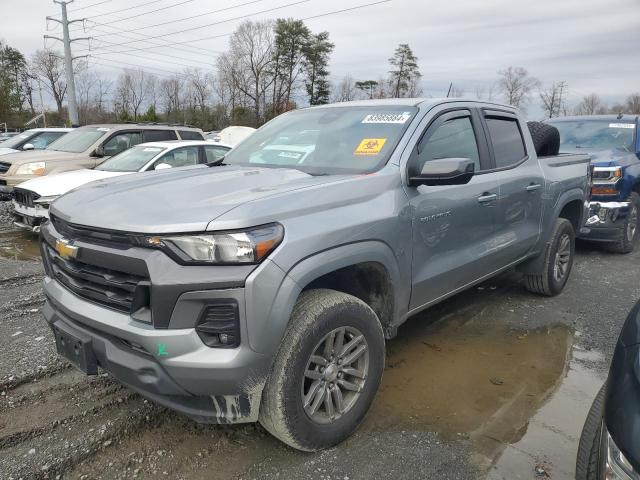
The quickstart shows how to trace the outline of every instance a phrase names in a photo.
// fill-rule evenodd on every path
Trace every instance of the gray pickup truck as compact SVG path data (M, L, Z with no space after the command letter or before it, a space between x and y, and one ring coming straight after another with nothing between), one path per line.
M53 330L58 351L87 374L96 374L99 367L146 397L202 422L225 423L260 421L269 432L296 449L312 451L334 445L352 434L366 413L380 384L385 361L385 339L393 339L399 325L420 311L514 266L524 273L526 287L537 294L554 295L562 292L573 264L575 231L582 226L589 185L587 155L538 156L529 129L518 111L508 106L455 99L389 99L322 106L290 112L269 122L204 173L200 170L167 171L97 181L72 191L52 203L49 222L41 229L41 248L46 271L44 316Z

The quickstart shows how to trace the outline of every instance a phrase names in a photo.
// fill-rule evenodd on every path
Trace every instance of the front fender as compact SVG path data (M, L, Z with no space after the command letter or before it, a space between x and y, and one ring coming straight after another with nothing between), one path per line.
M376 262L384 266L394 287L394 320L401 318L401 309L408 305L409 290L397 287L402 285L400 271L395 257L390 247L381 241L364 241L339 246L317 253L298 262L286 273L278 267L279 272L269 268L271 278L264 278L264 275L250 275L246 282L246 309L248 332L251 348L258 352L275 355L287 327L294 306L301 291L313 281L333 271L359 263Z

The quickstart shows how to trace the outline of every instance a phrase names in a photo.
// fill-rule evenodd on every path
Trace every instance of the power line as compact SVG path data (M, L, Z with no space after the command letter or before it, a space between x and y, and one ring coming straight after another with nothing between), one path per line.
M187 3L191 3L196 0L185 0L178 3L170 5L160 8L144 12L138 14L123 18L114 20L109 22L103 23L93 22L99 25L107 25L117 23L135 18L142 16L147 15L179 6Z
M133 29L128 30L124 30L123 33L135 32L146 29L175 23L218 13L239 8L245 6L266 1L264 0L252 0L247 2L233 6L194 15L191 16L151 25L144 26ZM127 20L135 17L128 17L119 21ZM109 25L108 24L93 22L99 25ZM115 23L114 21L109 23Z
M71 10L69 10L69 13L78 11L82 10L96 6L113 1L111 0L102 0L102 1L89 5L83 7L75 8Z
M158 3L165 0L152 0L148 2L138 5L132 6L122 9L115 10L98 14L91 16L85 17L85 20L88 20L94 18L111 15L111 14L118 13L125 11L130 11L133 9L141 8L148 5ZM81 28L74 29L71 31L76 31L85 30L82 26Z
M145 67L143 68L139 65L131 63L111 60L109 59L100 59L100 62L91 59L91 62L95 65L99 65L112 68L116 68L120 70L125 70L121 65L126 65L130 66L135 67L143 71L147 71L147 73L162 76L171 77L178 76L186 78L188 77L183 73L152 67ZM101 63L102 62L109 62L117 65L110 65ZM146 70L155 70L161 73L149 72Z
M297 1L256 12L220 21L195 27L192 27L181 30L159 35L146 37L149 39L162 38L162 37L171 36L187 32L201 29L243 19L257 15L274 11L308 2L312 0L299 0ZM136 42L124 42L118 45L125 45ZM125 30L122 32L126 33L133 30ZM149 28L156 25L154 25L144 28Z

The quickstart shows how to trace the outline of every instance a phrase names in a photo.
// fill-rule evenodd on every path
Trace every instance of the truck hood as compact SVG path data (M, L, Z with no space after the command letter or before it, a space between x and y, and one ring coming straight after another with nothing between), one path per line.
M0 156L1 156L14 153L18 153L20 151L15 149L9 148L0 148Z
M67 160L71 158L75 158L78 154L74 153L57 151L44 149L45 150L20 151L2 156L2 162L7 162L16 165L20 165L32 162L45 161L56 161Z
M624 167L633 163L638 163L638 158L635 153L614 149L600 151L590 152L591 160L591 164L594 166L605 167L620 166Z
M220 167L157 171L96 181L72 191L56 200L51 207L51 214L71 223L108 229L140 233L169 233L206 231L210 222L241 205L294 190L303 189L334 181L342 176L312 176L295 169L283 169L225 166Z
M62 195L73 189L95 180L96 180L128 174L131 172L114 172L85 169L67 172L35 178L19 184L19 188L33 191L42 197L57 196Z

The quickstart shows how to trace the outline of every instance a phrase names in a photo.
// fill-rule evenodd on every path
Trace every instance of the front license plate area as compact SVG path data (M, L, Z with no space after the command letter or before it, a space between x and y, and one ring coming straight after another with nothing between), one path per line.
M66 358L77 368L86 375L97 375L97 361L91 345L91 339L77 332L72 332L58 322L52 325L52 327L55 338L57 352L61 355Z

